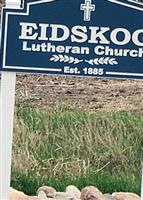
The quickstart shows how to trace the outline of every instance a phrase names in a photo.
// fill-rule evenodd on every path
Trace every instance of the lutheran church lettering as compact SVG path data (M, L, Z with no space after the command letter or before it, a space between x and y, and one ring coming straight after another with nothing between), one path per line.
M19 38L21 40L23 40L22 49L24 51L46 52L50 52L80 54L90 54L92 50L96 55L117 56L143 57L143 48L133 49L132 50L128 49L116 48L114 49L109 46L110 44L114 44L120 47L124 45L127 45L130 41L138 47L143 47L143 41L140 41L140 35L143 34L143 29L139 29L131 33L127 29L123 28L117 28L112 30L108 27L100 27L88 26L90 27L82 26L73 26L70 30L67 26L59 24L41 24L20 22L21 32ZM68 40L68 45L70 39L70 46L61 45L63 44L61 43ZM57 41L62 44L57 46L53 43ZM93 44L93 49L88 48L88 44ZM78 44L82 44L83 42L85 46L79 47ZM37 42L32 44L27 41L35 41ZM77 43L78 46L73 46L72 43ZM122 39L118 36L122 34ZM110 35L110 37L107 36Z

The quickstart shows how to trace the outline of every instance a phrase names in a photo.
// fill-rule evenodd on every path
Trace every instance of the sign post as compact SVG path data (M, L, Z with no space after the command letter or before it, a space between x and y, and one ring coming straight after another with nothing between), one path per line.
M7 200L8 198L9 189L10 185L10 181L11 161L12 145L13 129L13 125L14 107L15 91L15 87L16 73L4 72L2 72L1 77L1 101L0 108L1 120L0 143L1 141L0 148L0 195L0 199L3 200Z
M13 127L14 109L15 95L15 91L16 73L14 72L1 72L1 80L0 101L0 199L3 200L8 200L9 198L10 181L11 169L11 163L12 147ZM5 4L7 8L20 8L20 0L6 0Z

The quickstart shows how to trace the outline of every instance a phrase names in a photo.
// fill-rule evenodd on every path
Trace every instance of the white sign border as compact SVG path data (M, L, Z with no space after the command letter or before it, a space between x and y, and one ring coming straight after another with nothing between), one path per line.
M3 62L3 69L10 69L15 70L13 69L20 70L28 70L35 71L35 70L40 72L44 71L55 72L62 72L62 69L54 68L40 68L40 65L38 69L38 67L33 68L35 67L16 66L11 66L11 67L6 65L6 50L7 48L6 43L7 39L8 21L9 15L15 15L28 16L30 11L30 6L31 6L44 3L56 1L54 0L42 0L40 1L27 3L27 8L26 13L16 12L7 12L6 15L6 19L5 24L6 24L5 28L4 41L4 45ZM143 8L141 8L136 6L130 5L130 2L135 3L138 5L142 5L135 2L131 1L133 0L128 0L129 3L125 3L115 0L106 0L112 3L115 3L129 8L138 10L143 12ZM114 72L106 71L105 74L108 75L129 76L134 76L143 77L143 74L141 73L134 73L118 72ZM22 10L24 8L19 8L19 10Z

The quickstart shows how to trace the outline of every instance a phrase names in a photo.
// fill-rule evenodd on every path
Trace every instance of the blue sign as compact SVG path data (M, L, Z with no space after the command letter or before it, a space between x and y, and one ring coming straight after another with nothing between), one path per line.
M143 78L143 5L132 0L48 0L26 0L22 9L3 9L2 19L1 48L1 57L2 63L0 67L0 71L11 71L37 73L58 74L84 76L107 77L130 78Z

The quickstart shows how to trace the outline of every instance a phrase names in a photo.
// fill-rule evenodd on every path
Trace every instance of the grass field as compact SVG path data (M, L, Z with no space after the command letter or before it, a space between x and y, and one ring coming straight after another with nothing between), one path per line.
M21 107L16 109L15 116L15 121L12 162L12 175L11 184L12 186L29 194L35 194L36 189L40 186L45 185L49 185L54 187L58 190L64 190L67 185L73 184L78 187L81 188L88 185L96 185L102 192L129 191L140 194L140 181L141 173L140 166L143 150L143 117L141 114L122 112L111 113L90 111L79 109L62 108L42 110L38 109L31 109L27 107Z

